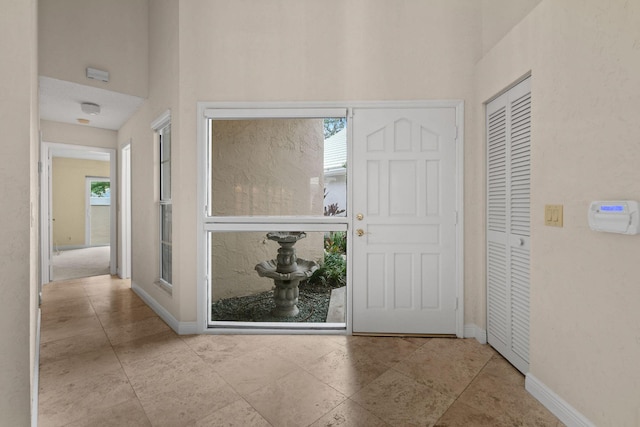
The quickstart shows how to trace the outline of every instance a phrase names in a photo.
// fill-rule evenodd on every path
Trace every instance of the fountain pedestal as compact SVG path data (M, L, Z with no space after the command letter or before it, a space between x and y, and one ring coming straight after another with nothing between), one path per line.
M308 279L319 266L316 262L297 258L294 245L300 239L306 237L305 232L271 232L266 234L269 240L276 241L280 246L276 260L264 261L256 265L255 269L260 277L268 277L274 280L275 287L274 294L275 309L271 313L277 317L291 317L296 315L300 312L297 306L299 293L298 286L301 280Z

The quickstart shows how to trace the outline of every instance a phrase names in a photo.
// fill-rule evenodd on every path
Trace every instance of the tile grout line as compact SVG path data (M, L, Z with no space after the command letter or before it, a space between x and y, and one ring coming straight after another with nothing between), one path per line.
M83 288L89 302L94 313L98 319L103 330L103 332L109 343L111 349L119 363L120 369L127 380L128 384L135 396L137 402L144 413L145 417L152 427L152 424L148 414L142 403L138 394L132 384L130 378L125 369L119 356L114 347L114 345L108 335L102 321L98 315L91 299L87 293L85 284ZM117 406L117 404L113 406Z
M82 286L83 296L76 299L83 299L87 301L93 312L93 314L97 319L108 342L111 349L116 357L117 359L117 355L113 349L110 341L107 336L101 321L89 296L86 291L86 286L83 282ZM80 421L84 419L83 417L75 419L60 425L63 427ZM62 338L59 340L66 339L71 339L76 340L81 334L76 334L66 338ZM120 369L122 370L122 366L120 363ZM39 343L40 346L44 343ZM40 409L38 407L38 412ZM53 342L58 340L54 340ZM119 364L120 362L118 358Z
M471 385L477 378L491 361L495 355L495 354L488 358L488 359L468 383L464 389L459 393L451 404L447 408L440 417L436 420L435 425L437 425L446 414L460 398Z
M231 384L221 375L217 372L213 366L216 363L212 363L205 360L204 357L199 354L179 335L177 335L186 346L201 360L207 365L211 365L211 369L224 381L226 385L232 389L239 397L240 399L237 400L217 409L201 418L202 419L206 418L217 412L222 410L241 400L243 401L250 407L266 422L271 426L274 427L264 416L260 411L256 408ZM197 422L201 420L196 420Z

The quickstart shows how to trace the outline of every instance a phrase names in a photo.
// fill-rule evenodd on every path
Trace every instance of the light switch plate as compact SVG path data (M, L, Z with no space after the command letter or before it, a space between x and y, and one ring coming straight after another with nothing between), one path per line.
M563 205L545 205L545 225L559 227L563 227Z

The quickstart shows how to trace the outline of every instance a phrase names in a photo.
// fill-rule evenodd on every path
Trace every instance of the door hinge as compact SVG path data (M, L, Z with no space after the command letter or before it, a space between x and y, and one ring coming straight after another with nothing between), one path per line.
M38 164L38 173L41 174L43 170L43 165L41 161L39 161Z
M457 225L458 225L459 218L458 211L454 211L454 224Z
M455 310L458 310L459 306L459 299L460 298L456 297Z
M454 140L457 140L458 138L459 133L458 132L458 126L455 126L454 129Z

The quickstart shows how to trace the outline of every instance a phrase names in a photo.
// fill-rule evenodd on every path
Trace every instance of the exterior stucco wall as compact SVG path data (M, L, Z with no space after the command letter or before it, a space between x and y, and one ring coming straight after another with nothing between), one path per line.
M323 215L323 148L324 144L322 119L307 120L262 120L214 121L212 127L212 208L214 216L242 216ZM212 245L212 262L213 270L212 293L214 301L223 298L246 295L271 289L274 281L259 277L253 268L260 262L275 258L278 245L265 239L265 233L215 233ZM321 233L314 233L295 244L299 257L314 260L323 259L323 241Z
M212 194L213 216L221 216L323 215L323 125L321 119L300 120L286 119L213 121L212 142Z
M273 289L274 283L273 279L258 276L255 267L258 263L276 259L279 246L276 242L266 239L266 232L217 232L212 234L211 261L213 273L211 288L212 301L217 301L221 299L251 295ZM324 255L323 244L323 232L308 232L307 237L298 241L295 246L296 254L299 259L311 260L321 264Z

